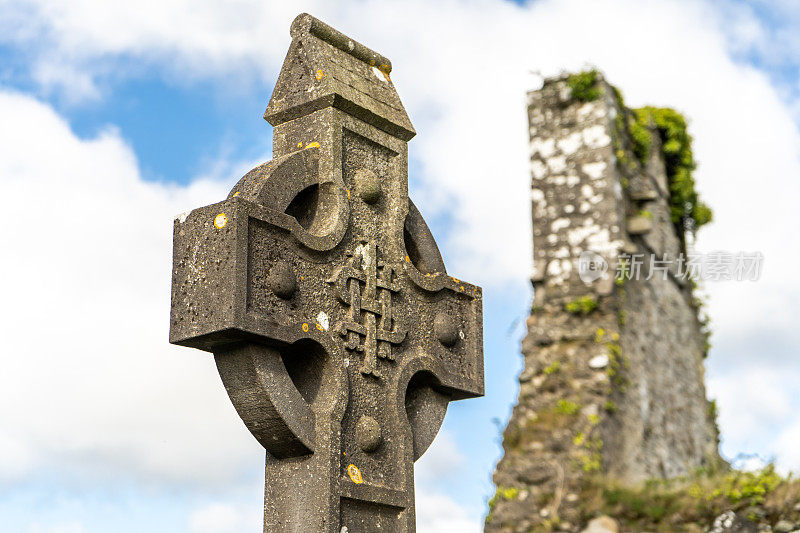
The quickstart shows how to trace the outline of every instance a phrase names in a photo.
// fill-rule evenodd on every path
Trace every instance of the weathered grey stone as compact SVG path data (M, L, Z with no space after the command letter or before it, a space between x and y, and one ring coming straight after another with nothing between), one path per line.
M791 533L795 528L795 524L787 520L783 519L777 522L773 527L773 531L776 533Z
M408 196L406 143L415 133L390 79L390 61L305 13L292 23L292 43L264 117L274 125L273 160L246 173L223 202L196 209L175 221L170 342L215 353L217 367L231 400L250 432L267 449L264 532L414 532L413 464L429 446L441 426L449 401L483 395L482 289L448 276L432 234Z
M758 526L745 518L732 511L726 511L715 519L709 533L758 533Z
M658 199L658 194L656 190L652 189L643 189L639 190L632 190L630 193L630 198L635 201L652 201Z
M380 181L375 173L368 169L359 169L354 176L356 187L360 196L365 203L374 204L379 200L381 193Z
M652 218L644 216L634 216L628 218L626 223L627 225L627 230L630 235L641 235L650 232L653 228L653 222Z
M581 533L619 533L619 526L616 520L608 516L603 515L599 517L595 518L590 521L585 529L583 529Z

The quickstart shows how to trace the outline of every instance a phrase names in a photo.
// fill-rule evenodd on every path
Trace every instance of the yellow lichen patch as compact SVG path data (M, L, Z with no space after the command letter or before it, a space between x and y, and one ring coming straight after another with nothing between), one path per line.
M405 261L408 262L410 262L410 258L407 254L405 257Z
M354 483L359 484L363 483L363 478L359 469L355 465L351 464L347 468L347 473L350 478Z
M391 69L388 65L384 64L381 64L381 65L377 67L383 74L387 80L387 81L391 81L390 79L390 75Z
M321 69L316 71L316 78L317 80L321 80L325 75L325 74Z
M228 221L227 217L224 213L220 213L215 217L214 221L214 225L219 229L220 229L224 228Z
M302 148L303 144L302 142L298 143L297 146L298 148Z
M237 197L240 193L240 191L236 191L233 195L233 197Z
M306 148L319 148L320 146L319 142L313 141L315 142L308 143L306 146Z
M316 328L320 331L324 331L324 329L322 325L318 323L317 325L316 323Z
M308 332L309 331L309 327L308 323L303 323L301 327L304 332Z

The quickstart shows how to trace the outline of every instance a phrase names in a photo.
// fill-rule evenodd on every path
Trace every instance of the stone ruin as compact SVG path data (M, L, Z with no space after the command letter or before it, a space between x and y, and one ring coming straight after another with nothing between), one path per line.
M486 522L486 532L577 531L582 527L580 509L583 486L594 475L632 484L651 478L672 478L719 461L717 432L713 406L706 398L703 370L708 341L690 283L682 277L675 262L664 268L651 268L649 256L676 258L687 248L687 228L672 219L669 182L659 135L651 125L652 146L647 157L637 157L629 130L624 126L631 114L616 90L598 74L590 95L576 95L567 75L545 80L542 88L528 93L532 182L531 191L534 252L534 299L522 348L525 366L519 377L519 398L503 436L504 454L493 477L497 489ZM641 253L646 258L637 276L631 275L632 259Z

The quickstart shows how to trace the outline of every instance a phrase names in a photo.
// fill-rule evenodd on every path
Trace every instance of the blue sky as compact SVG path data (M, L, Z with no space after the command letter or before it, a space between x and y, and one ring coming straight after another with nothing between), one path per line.
M0 531L51 533L134 531L210 533L259 529L264 454L235 416L208 355L166 345L172 216L219 199L246 170L270 157L271 127L261 118L289 43L288 28L293 16L306 10L393 59L393 78L419 134L410 144L412 196L431 225L452 273L484 286L487 397L452 404L439 439L416 467L420 531L478 531L499 450L499 434L516 396L520 341L529 304L530 243L525 92L542 81L539 75L597 65L623 90L630 105L672 105L688 114L696 138L699 188L716 212L716 222L700 234L699 249L760 250L765 254L765 278L758 282L707 286L715 335L708 369L710 394L720 401L724 452L730 457L748 451L775 458L783 470L800 469L800 402L794 392L799 375L797 320L799 284L794 273L797 223L793 215L800 171L798 54L800 11L789 2L554 0L516 4L499 0L323 3L237 2L21 2L0 0L0 196L10 199L0 240L2 278L8 280L0 324L9 349L0 385Z

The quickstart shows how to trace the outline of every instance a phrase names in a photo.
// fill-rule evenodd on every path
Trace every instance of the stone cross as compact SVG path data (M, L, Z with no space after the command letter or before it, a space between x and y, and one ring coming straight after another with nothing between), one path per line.
M482 289L447 275L441 255L427 225L408 196L407 142L416 134L391 82L389 60L304 13L290 27L293 39L264 118L274 126L273 159L245 174L223 202L197 209L175 220L170 342L212 352L230 399L252 435L267 449L264 532L411 532L415 531L413 464L433 442L450 401L483 395Z

